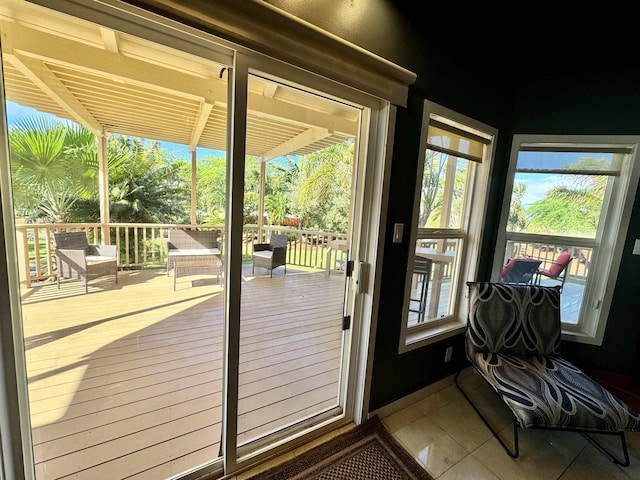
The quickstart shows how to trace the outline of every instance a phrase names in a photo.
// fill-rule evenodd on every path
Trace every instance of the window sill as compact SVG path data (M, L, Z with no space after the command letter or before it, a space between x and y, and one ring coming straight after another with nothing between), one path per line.
M413 329L407 332L405 337L401 339L401 343L399 347L399 353L401 354L436 343L447 338L457 335L464 332L466 327L466 323L455 319L451 319L436 324L418 329Z
M595 336L584 331L571 331L563 330L560 338L564 341L586 344L591 345L601 346L602 342L602 338Z

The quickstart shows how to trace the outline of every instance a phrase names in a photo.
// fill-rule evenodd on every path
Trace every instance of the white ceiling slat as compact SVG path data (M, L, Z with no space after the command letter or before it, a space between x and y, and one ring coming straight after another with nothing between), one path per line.
M2 0L12 8L0 9L0 28L3 38L5 89L7 99L84 125L97 133L105 130L114 133L185 145L191 150L199 147L226 151L227 133L227 76L219 77L220 64L108 28L63 15L49 15L40 6L16 0ZM246 154L266 158L305 153L357 136L360 110L351 106L264 78L252 75L249 83Z
M214 105L206 102L201 105L200 111L197 117L189 143L189 151L193 152L197 147L198 143L210 114L212 110Z

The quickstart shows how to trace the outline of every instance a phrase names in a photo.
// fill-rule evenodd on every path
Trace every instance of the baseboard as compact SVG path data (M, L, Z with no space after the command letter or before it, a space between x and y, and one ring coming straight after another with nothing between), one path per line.
M402 398L379 408L373 411L369 412L369 418L377 414L380 418L384 418L425 398L430 395L451 385L454 383L454 375L450 375L425 387Z

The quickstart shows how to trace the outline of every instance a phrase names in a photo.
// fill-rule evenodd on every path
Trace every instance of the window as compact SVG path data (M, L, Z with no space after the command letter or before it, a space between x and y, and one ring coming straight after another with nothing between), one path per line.
M637 139L626 137L539 137L522 135L514 137L511 161L501 221L502 238L498 241L494 267L495 277L500 277L505 264L517 258L525 258L540 265L530 281L543 285L560 285L562 289L561 300L564 337L587 343L600 344L602 338L627 228L628 214L638 181L638 168L635 156Z
M477 267L492 146L496 133L493 129L426 101L423 116L423 131L416 193L409 265L406 280L404 318L399 351L407 351L460 332L465 326L465 281L475 278Z

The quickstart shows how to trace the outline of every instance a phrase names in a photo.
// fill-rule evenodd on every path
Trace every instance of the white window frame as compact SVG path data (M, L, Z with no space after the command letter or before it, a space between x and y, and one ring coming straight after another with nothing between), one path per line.
M427 145L427 130L431 119L443 121L459 128L488 138L489 142L485 147L482 163L470 165L474 176L468 180L463 225L461 229L439 229L441 233L434 233L435 237L448 238L455 237L460 239L460 249L454 267L451 298L454 313L440 319L428 321L416 326L408 327L409 311L409 300L411 292L412 270L408 269L405 280L404 302L399 347L399 353L404 353L439 341L463 332L466 326L467 295L466 294L466 281L476 280L487 208L489 181L493 164L494 148L498 133L497 129L425 99L424 104L417 176L409 244L408 266L413 264L418 233L418 223L425 156Z
M533 135L521 134L513 136L510 160L495 252L492 279L497 280L500 276L507 240L506 229L518 155L522 144L532 145L539 144L547 147L555 145L562 146L571 145L580 150L581 146L586 149L598 146L631 148L631 153L625 155L619 176L612 179L613 185L605 196L603 207L603 220L600 224L593 244L588 246L594 250L588 282L585 288L581 309L577 325L562 323L562 339L566 340L595 345L601 345L606 327L633 205L640 176L640 159L637 158L640 136L558 135ZM569 242L578 240L567 237Z

